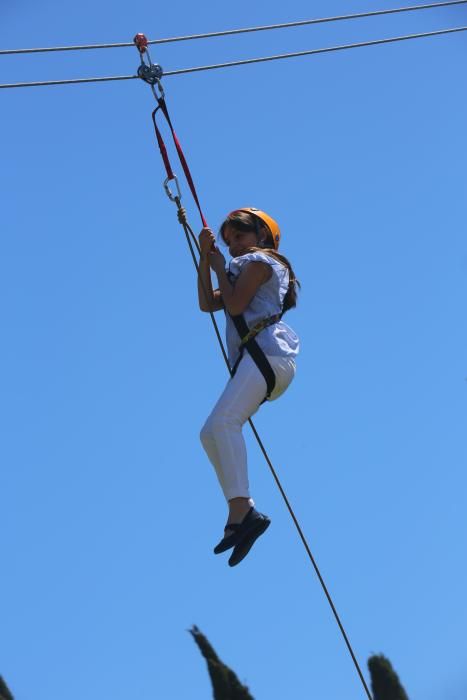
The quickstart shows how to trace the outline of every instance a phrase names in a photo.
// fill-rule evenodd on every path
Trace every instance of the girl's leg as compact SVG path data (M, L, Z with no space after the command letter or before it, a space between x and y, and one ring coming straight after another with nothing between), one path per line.
M268 360L274 372L276 379L276 385L268 401L273 401L281 396L289 386L295 376L296 368L296 363L292 357L268 356Z
M242 427L246 420L258 410L266 391L266 383L262 375L249 355L245 354L238 367L235 375L228 383L201 431L201 440L210 460L215 468L226 500L239 498L250 499L247 467L247 456L245 443L242 432Z
M242 432L242 426L258 409L265 396L266 383L260 371L247 352L241 362L234 377L229 382L201 431L201 440L207 454L216 471L221 486L230 508L229 522L240 522L253 504L249 492L246 447ZM291 358L275 357L268 357L276 376L276 386L270 400L275 400L285 391L295 375L295 363Z

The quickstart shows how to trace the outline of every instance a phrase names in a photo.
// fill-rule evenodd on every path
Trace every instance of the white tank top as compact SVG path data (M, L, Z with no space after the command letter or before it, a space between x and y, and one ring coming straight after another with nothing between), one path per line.
M288 289L289 281L289 272L287 268L273 257L264 252L253 252L232 259L227 269L228 277L233 281L238 277L243 267L251 262L261 262L269 264L272 269L272 274L269 280L261 285L243 313L246 322L249 328L261 320L281 313L283 301ZM280 321L262 330L256 337L256 341L266 355L288 357L295 357L299 351L299 339L293 330L284 322ZM239 355L240 338L229 314L226 312L226 336L229 360L233 367Z

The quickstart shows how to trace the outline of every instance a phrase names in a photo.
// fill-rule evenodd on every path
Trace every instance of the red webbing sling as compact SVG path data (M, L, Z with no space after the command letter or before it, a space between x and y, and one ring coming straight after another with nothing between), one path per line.
M166 147L160 131L157 124L156 118L156 114L159 108L164 115L171 131L176 149L189 186L199 212L203 226L207 228L208 225L201 208L193 179L180 143L173 127L168 111L167 106L163 97L158 97L158 106L152 113L152 118L159 147L169 180L175 179L171 166Z
M176 179L172 169L166 146L156 120L156 115L159 110L163 113L171 131L176 149L186 178L199 212L203 226L207 229L208 225L201 208L193 179L181 145L173 127L164 97L157 96L158 107L151 113L158 144L167 174L167 181ZM270 396L276 384L276 378L273 370L266 356L254 337L242 345L240 355L233 368L231 370L233 377L243 354L243 350L246 348L262 374L265 380L267 388L266 399ZM241 340L250 332L243 314L234 316L229 314Z

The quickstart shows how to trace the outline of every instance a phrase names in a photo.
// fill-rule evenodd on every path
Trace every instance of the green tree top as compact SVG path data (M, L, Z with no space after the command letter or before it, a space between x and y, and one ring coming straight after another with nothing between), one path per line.
M368 659L368 666L371 676L373 696L374 700L409 700L407 695L397 675L388 659L383 655L374 655Z
M189 630L206 661L213 688L214 700L254 700L247 687L242 685L233 671L220 660L213 648L207 639L195 625Z
M0 700L14 700L13 696L11 693L2 676L0 676Z

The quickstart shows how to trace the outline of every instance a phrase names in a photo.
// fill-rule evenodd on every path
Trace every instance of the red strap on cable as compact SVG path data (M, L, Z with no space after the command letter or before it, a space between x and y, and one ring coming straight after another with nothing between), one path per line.
M166 147L159 129L156 122L155 116L157 108L152 114L154 126L159 147L164 164L167 172L167 176L170 180L174 179L174 175L171 166Z
M200 214L203 226L208 228L208 225L201 208L193 179L187 162L180 143L173 127L164 98L159 96L158 101L159 107L154 110L152 114L152 118L160 151L167 173L168 179L174 179L174 175L171 166L166 147L160 131L157 125L156 118L156 114L159 108L160 108L166 119L172 134L175 146L190 189Z

